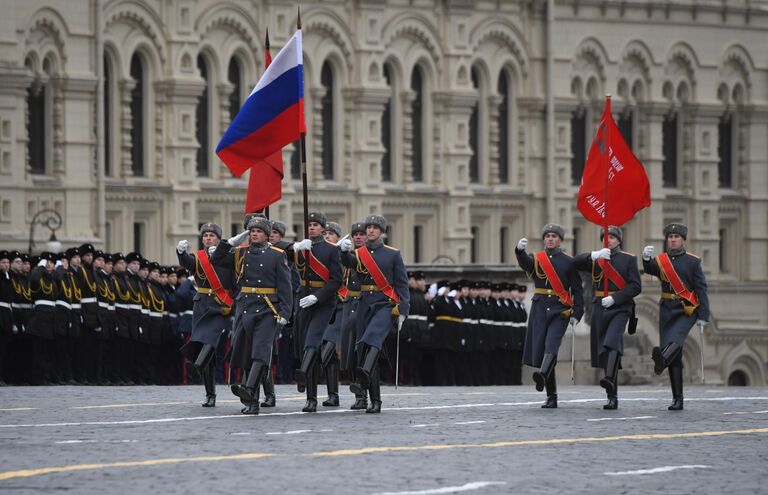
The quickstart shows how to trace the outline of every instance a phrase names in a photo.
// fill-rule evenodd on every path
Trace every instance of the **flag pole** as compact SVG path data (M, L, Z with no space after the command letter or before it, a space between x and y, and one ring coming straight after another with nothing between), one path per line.
M604 231L603 240L604 244L604 248L608 248L608 233L609 229L608 214L608 201L610 169L609 153L610 145L610 127L606 121L604 129L605 155L606 170L605 175L605 192L604 219L604 223L603 227ZM611 110L611 94L606 94L606 109L605 113L607 117L612 119ZM605 297L608 297L609 287L609 281L604 269L602 273L604 281L604 291Z
M307 170L306 163L306 132L302 132L300 135L300 154L302 183L303 203L304 225L304 239L309 239L308 222L308 218L309 214L308 203ZM309 288L309 271L307 266L304 271L305 286L308 292ZM297 12L297 29L301 30L302 26L301 22L300 7L299 5ZM308 266L308 254L304 259Z
M270 62L271 61L270 46L268 31L268 28L265 28L265 49L266 55L269 55ZM270 214L269 205L267 205L264 209L264 213L267 219L271 218L270 217ZM267 66L268 68L269 63L268 63L266 64L265 65L265 70Z

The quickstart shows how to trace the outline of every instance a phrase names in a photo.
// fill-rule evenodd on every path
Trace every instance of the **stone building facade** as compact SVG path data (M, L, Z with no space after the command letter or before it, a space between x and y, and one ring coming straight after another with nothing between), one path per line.
M649 242L661 249L661 228L668 221L686 221L690 227L690 250L702 256L710 285L714 321L705 338L706 380L712 383L766 383L768 355L768 170L768 2L754 0L712 1L705 0L653 1L554 0L550 20L546 0L309 0L302 2L310 205L344 225L377 211L391 221L390 237L410 264L489 265L499 268L514 261L513 246L521 235L536 239L545 220L564 224L570 251L584 251L598 245L597 228L584 222L574 204L584 157L608 93L613 95L614 115L651 180L653 204L626 226L626 249L637 252ZM199 223L215 220L233 232L240 227L247 177L235 179L215 155L216 142L263 70L265 31L268 27L274 55L296 26L296 2L261 0L0 0L0 248L19 248L27 245L29 223L37 211L52 207L64 217L57 236L65 246L91 239L109 251L139 249L149 257L172 263L177 240L195 237ZM284 149L285 174L283 198L270 212L298 233L302 222L301 185L295 148ZM642 327L636 345L644 359L656 337L658 283L645 276L645 292L637 302ZM690 379L699 379L699 339L690 339L685 358ZM548 127L547 87L553 98L552 128Z

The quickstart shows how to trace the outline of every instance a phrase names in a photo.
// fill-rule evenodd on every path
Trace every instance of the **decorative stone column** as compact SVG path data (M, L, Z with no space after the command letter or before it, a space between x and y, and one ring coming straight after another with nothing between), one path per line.
M474 91L433 93L434 120L441 123L439 136L442 147L442 160L440 167L443 173L443 185L450 198L445 204L444 217L443 254L448 254L461 264L470 262L471 246L471 220L470 201L472 193L469 187L469 162L472 152L469 145L469 121L472 110L477 98Z
M122 174L123 178L128 178L133 176L131 151L132 147L132 139L131 134L132 128L131 93L137 84L132 80L127 79L119 82L120 92L121 132L121 154Z

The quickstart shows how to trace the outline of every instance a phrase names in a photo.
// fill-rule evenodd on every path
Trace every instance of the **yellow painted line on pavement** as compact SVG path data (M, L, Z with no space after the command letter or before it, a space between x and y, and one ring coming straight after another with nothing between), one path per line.
M4 412L23 411L28 411L37 410L40 408L28 407L19 407L15 408L4 408L0 409L0 412Z
M764 434L768 433L768 428L756 428L752 429L658 434L644 434L598 437L583 437L511 441L475 444L455 444L375 447L316 452L292 455L265 453L251 453L221 456L208 456L184 458L164 458L148 460L75 465L0 472L0 481L5 480L68 472L117 468L141 467L194 462L217 462L239 460L248 460L275 457L337 457L396 452L435 451L458 449L500 448L507 447L589 443L599 442L663 440L669 439L719 437L737 435Z
M659 434L643 434L601 437L585 437L533 440L510 441L476 444L456 444L412 446L377 447L320 452L307 455L326 457L358 455L374 453L393 452L401 452L428 450L466 449L479 448L492 448L539 445L547 445L618 441L627 440L650 440L684 438L706 437L727 436L727 435L768 433L768 428L761 428L757 429L681 433Z
M113 468L122 468L152 466L167 464L173 464L195 462L214 462L234 460L247 460L265 458L274 456L274 454L264 453L250 453L246 454L223 456L206 456L186 458L164 458L151 460L90 464L85 464L55 467L50 467L12 471L0 473L0 480L31 477L50 474L79 471L94 470Z

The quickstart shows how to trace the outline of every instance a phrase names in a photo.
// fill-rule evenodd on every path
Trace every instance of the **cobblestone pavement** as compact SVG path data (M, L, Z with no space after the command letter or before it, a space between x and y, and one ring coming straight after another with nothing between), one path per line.
M278 405L256 417L239 415L240 405L226 387L220 386L216 409L201 409L202 387L0 387L0 493L68 490L74 493L272 493L279 488L284 493L503 493L766 493L768 456L768 388L686 387L686 411L669 413L670 391L665 387L623 387L620 391L620 410L604 412L601 388L561 385L558 410L541 410L542 394L529 387L383 388L384 411L379 416L347 410L353 397L342 389L342 408L321 408L319 414L300 414L304 399L292 386L277 386Z

